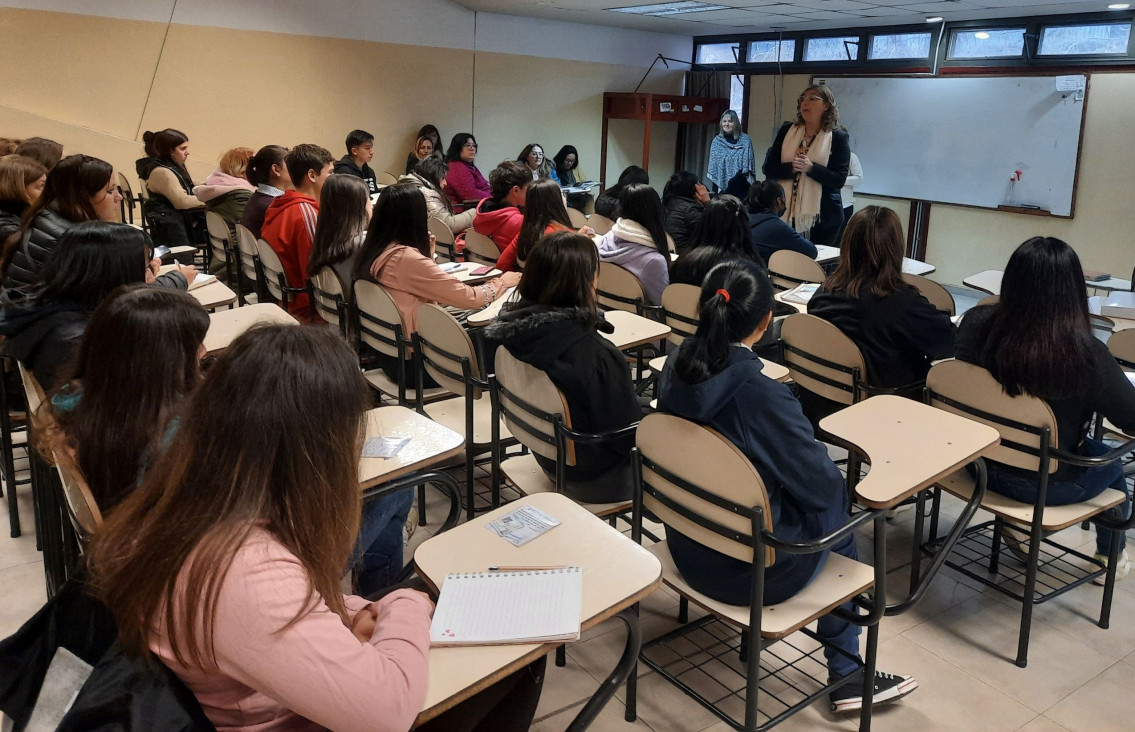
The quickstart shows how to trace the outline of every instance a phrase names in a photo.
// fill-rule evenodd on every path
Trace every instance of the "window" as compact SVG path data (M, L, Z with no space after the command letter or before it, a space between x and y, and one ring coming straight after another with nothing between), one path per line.
M745 77L740 75L732 75L730 89L730 108L737 112L739 121L743 121L745 113L744 107Z
M1068 26L1047 26L1042 29L1038 55L1099 55L1110 54L1121 55L1127 53L1131 27L1131 22Z
M793 62L795 54L795 40L766 40L749 42L748 61L752 63L789 63Z
M957 59L972 59L1022 56L1024 48L1024 28L959 30L952 35L949 57Z
M737 64L740 51L740 43L720 43L698 44L695 62L699 64Z
M810 38L805 41L804 55L803 60L807 62L816 61L852 61L857 59L859 42L859 36L841 36L843 37Z
M868 56L868 60L915 59L925 59L929 57L932 34L929 32L877 35L871 37Z

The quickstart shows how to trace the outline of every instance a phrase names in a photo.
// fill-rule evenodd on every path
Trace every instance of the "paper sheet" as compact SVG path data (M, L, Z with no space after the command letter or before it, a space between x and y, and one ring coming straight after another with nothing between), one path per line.
M533 506L524 506L485 525L488 529L515 546L521 546L562 523Z
M362 457L367 458L391 458L396 456L406 444L410 441L410 437L400 438L376 437L370 437L364 444L362 452Z

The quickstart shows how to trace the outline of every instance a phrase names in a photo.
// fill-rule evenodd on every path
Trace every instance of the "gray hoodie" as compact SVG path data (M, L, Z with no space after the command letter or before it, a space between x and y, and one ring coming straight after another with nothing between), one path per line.
M645 228L630 220L620 218L611 230L597 241L600 259L620 266L632 273L641 282L648 305L660 305L662 293L669 283L669 265L668 258L660 253L654 244Z

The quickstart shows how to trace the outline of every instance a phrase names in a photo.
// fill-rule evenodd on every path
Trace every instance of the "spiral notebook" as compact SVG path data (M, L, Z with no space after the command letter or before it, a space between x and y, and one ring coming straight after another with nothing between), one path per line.
M447 575L435 610L430 630L431 644L436 646L457 645L485 645L538 643L577 640L580 635L580 619L582 603L582 567L568 567L559 569L510 572L457 573Z

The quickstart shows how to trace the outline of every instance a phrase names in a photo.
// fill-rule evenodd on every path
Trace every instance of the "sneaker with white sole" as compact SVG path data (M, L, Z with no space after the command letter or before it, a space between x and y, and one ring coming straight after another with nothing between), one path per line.
M1131 560L1126 549L1124 549L1118 559L1118 564L1115 577L1116 581L1124 579L1129 573L1131 569ZM1094 556L1095 560L1101 563L1106 570L1108 562L1108 558L1105 554L1096 553ZM1105 585L1106 581L1106 573L1097 577L1093 581L1094 584L1101 586Z
M918 682L911 676L905 676L876 671L873 694L873 705L893 702L913 692L918 686ZM861 670L851 676L844 685L830 692L831 708L833 712L846 712L857 711L862 708L863 671Z

